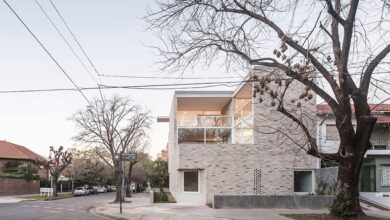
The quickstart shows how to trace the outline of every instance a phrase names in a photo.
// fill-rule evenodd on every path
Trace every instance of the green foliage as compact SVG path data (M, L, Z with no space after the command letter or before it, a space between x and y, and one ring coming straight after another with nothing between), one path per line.
M160 197L162 201L168 201L168 194L164 191L163 187L160 187L159 191L160 189Z
M28 181L35 180L39 180L38 172L39 170L37 166L30 162L26 163L23 163L19 161L8 161L10 162L6 162L3 166L3 172L5 173L0 174L0 178L7 178L24 179Z
M3 169L2 169L4 173L10 173L17 172L17 167L22 164L21 162L16 160L17 161L10 161L6 162L3 166Z
M38 171L39 171L38 167L34 165L31 163L24 163L26 164L19 165L17 168L17 174L24 177L27 181L35 180L39 180Z
M150 182L151 182L152 186L165 187L169 186L168 185L168 162L160 159L158 159L154 161L148 166L147 173L147 177Z
M74 186L91 185L91 186L98 185L114 185L114 172L112 168L104 161L101 158L94 149L83 149L81 150L73 149L68 150L71 152L73 157L72 164L67 167L61 174L68 177L74 181Z
M353 211L352 203L351 201L347 201L343 202L336 201L330 206L329 210L330 209L331 214L338 216L347 217L353 217L357 214Z
M20 179L24 179L24 176L18 174L10 173L12 174L7 174L1 173L0 176L0 178L5 178Z

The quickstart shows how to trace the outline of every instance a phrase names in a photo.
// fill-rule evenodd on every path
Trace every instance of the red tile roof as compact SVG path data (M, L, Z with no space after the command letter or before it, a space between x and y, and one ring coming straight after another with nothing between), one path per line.
M376 115L377 118L379 122L390 122L390 104L369 104L370 107L373 114ZM317 114L320 115L329 114L333 114L333 113L329 105L327 104L320 104L318 105L317 106ZM354 112L354 106L350 106L352 107L352 112ZM384 112L388 113L386 114L380 114Z
M46 159L32 151L27 148L23 146L18 145L5 141L0 141L0 158L12 159L29 160L33 160L46 161Z

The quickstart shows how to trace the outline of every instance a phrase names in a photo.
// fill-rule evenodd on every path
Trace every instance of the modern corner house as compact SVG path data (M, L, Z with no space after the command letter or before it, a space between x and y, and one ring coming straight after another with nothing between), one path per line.
M176 91L173 98L170 117L160 117L158 121L163 122L169 122L170 127L168 148L169 158L169 188L176 201L182 203L212 204L214 195L287 195L312 193L314 189L314 171L317 167L318 162L314 157L308 156L304 152L298 151L293 142L288 138L275 131L275 128L288 129L292 131L300 130L297 125L270 106L269 100L259 103L258 99L253 97L253 84L249 81L241 84L235 91ZM301 106L311 118L315 118L316 110L315 99L311 99ZM296 95L299 88L298 84L291 87L287 96ZM309 127L312 132L316 130L313 122ZM296 137L302 140L302 136Z

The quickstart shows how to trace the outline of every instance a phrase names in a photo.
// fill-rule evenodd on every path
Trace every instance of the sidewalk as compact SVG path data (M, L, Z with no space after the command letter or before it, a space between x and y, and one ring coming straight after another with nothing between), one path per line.
M19 196L18 194L17 196L0 196L0 204L3 203L16 203L27 200L29 199L18 198ZM24 195L20 195L21 196L22 196Z
M203 206L188 204L164 203L150 204L148 194L135 194L133 198L130 198L131 203L123 203L123 214L119 214L119 204L107 204L97 207L95 211L99 214L112 217L119 219L144 220L228 220L232 219L239 220L288 220L290 219L279 215L280 214L294 214L317 213L326 213L328 210L302 210L280 209L213 209L206 206Z

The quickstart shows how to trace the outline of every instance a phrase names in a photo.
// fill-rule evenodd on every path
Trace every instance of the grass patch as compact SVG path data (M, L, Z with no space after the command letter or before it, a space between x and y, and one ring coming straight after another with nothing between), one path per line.
M65 193L58 193L58 196L54 197L49 197L45 195L46 196L40 196L38 193L37 195L23 196L18 197L16 198L21 198L29 200L40 201L48 201L53 200L64 199L68 198L73 197L73 194L71 192L67 192Z
M281 215L292 219L299 220L353 220L356 218L347 218L337 217L325 214L281 214ZM383 218L373 217L369 216L365 216L362 220L386 220Z

